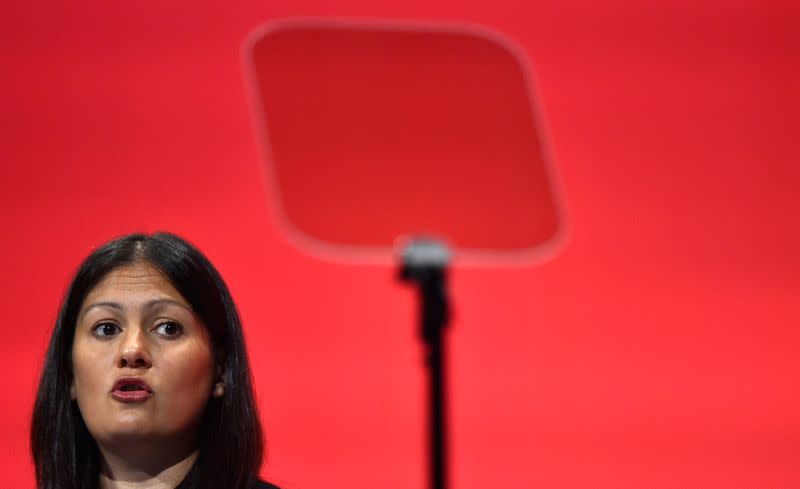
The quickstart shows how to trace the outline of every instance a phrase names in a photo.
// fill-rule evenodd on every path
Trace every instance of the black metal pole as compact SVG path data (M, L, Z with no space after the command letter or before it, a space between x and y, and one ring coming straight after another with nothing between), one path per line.
M448 438L447 425L445 421L446 405L445 345L442 339L442 331L440 330L438 336L430 344L428 368L429 368L429 379L431 407L429 414L430 459L431 471L430 487L434 489L445 489L448 485L447 471L448 463L446 442Z
M428 417L429 455L429 489L448 489L448 473L446 407L446 353L444 337L444 330L449 321L449 303L446 288L446 273L450 255L449 250L440 242L428 240L412 241L404 251L401 273L402 280L414 283L418 286L420 301L420 329L421 337L427 350L426 366L429 373L429 410Z

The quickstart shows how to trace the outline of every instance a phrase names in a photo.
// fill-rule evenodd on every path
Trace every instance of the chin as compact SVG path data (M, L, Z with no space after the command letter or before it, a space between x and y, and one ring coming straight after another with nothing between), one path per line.
M126 413L123 415L117 416L113 419L107 420L103 427L95 437L97 439L102 439L112 441L123 439L131 439L152 437L157 433L149 419L144 416L137 415L134 413Z
M157 435L156 433L151 427L144 425L128 423L124 423L116 426L110 427L101 438L111 441L146 439Z

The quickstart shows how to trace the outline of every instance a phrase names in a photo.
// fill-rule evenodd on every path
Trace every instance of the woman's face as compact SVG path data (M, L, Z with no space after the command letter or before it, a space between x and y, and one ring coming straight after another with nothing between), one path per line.
M92 436L102 445L128 441L158 440L162 442L193 443L198 422L211 395L215 374L214 357L208 332L187 302L164 275L152 265L142 262L117 268L104 277L87 295L81 307L77 321L72 353L74 376L70 391Z

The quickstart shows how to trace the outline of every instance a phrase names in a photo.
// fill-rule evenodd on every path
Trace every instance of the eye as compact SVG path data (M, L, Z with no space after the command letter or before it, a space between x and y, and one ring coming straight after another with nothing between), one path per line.
M160 335L170 338L172 338L180 336L182 332L182 328L180 324L176 322L172 321L165 321L156 325L155 331Z
M115 324L111 322L101 322L94 326L92 331L95 336L102 339L107 339L112 337L116 335L119 331L119 327Z

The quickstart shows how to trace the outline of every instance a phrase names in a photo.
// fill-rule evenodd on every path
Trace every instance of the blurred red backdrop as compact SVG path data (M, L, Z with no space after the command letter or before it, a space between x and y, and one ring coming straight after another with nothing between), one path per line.
M274 226L246 91L240 48L244 37L261 23L287 16L304 16L461 21L487 25L518 41L533 62L570 221L568 239L560 253L544 264L517 269L453 269L452 290L458 308L451 333L453 488L788 488L800 486L800 400L796 378L800 366L797 297L800 286L797 144L798 6L789 2L527 2L368 2L361 0L269 2L15 3L4 8L2 30L0 213L4 228L0 252L5 279L0 304L6 315L0 362L5 378L0 433L4 488L33 487L27 440L29 415L46 342L63 291L76 264L98 243L132 230L172 230L199 244L226 277L243 315L269 449L264 475L288 489L424 487L423 379L412 291L393 281L393 269L323 263L290 247Z

